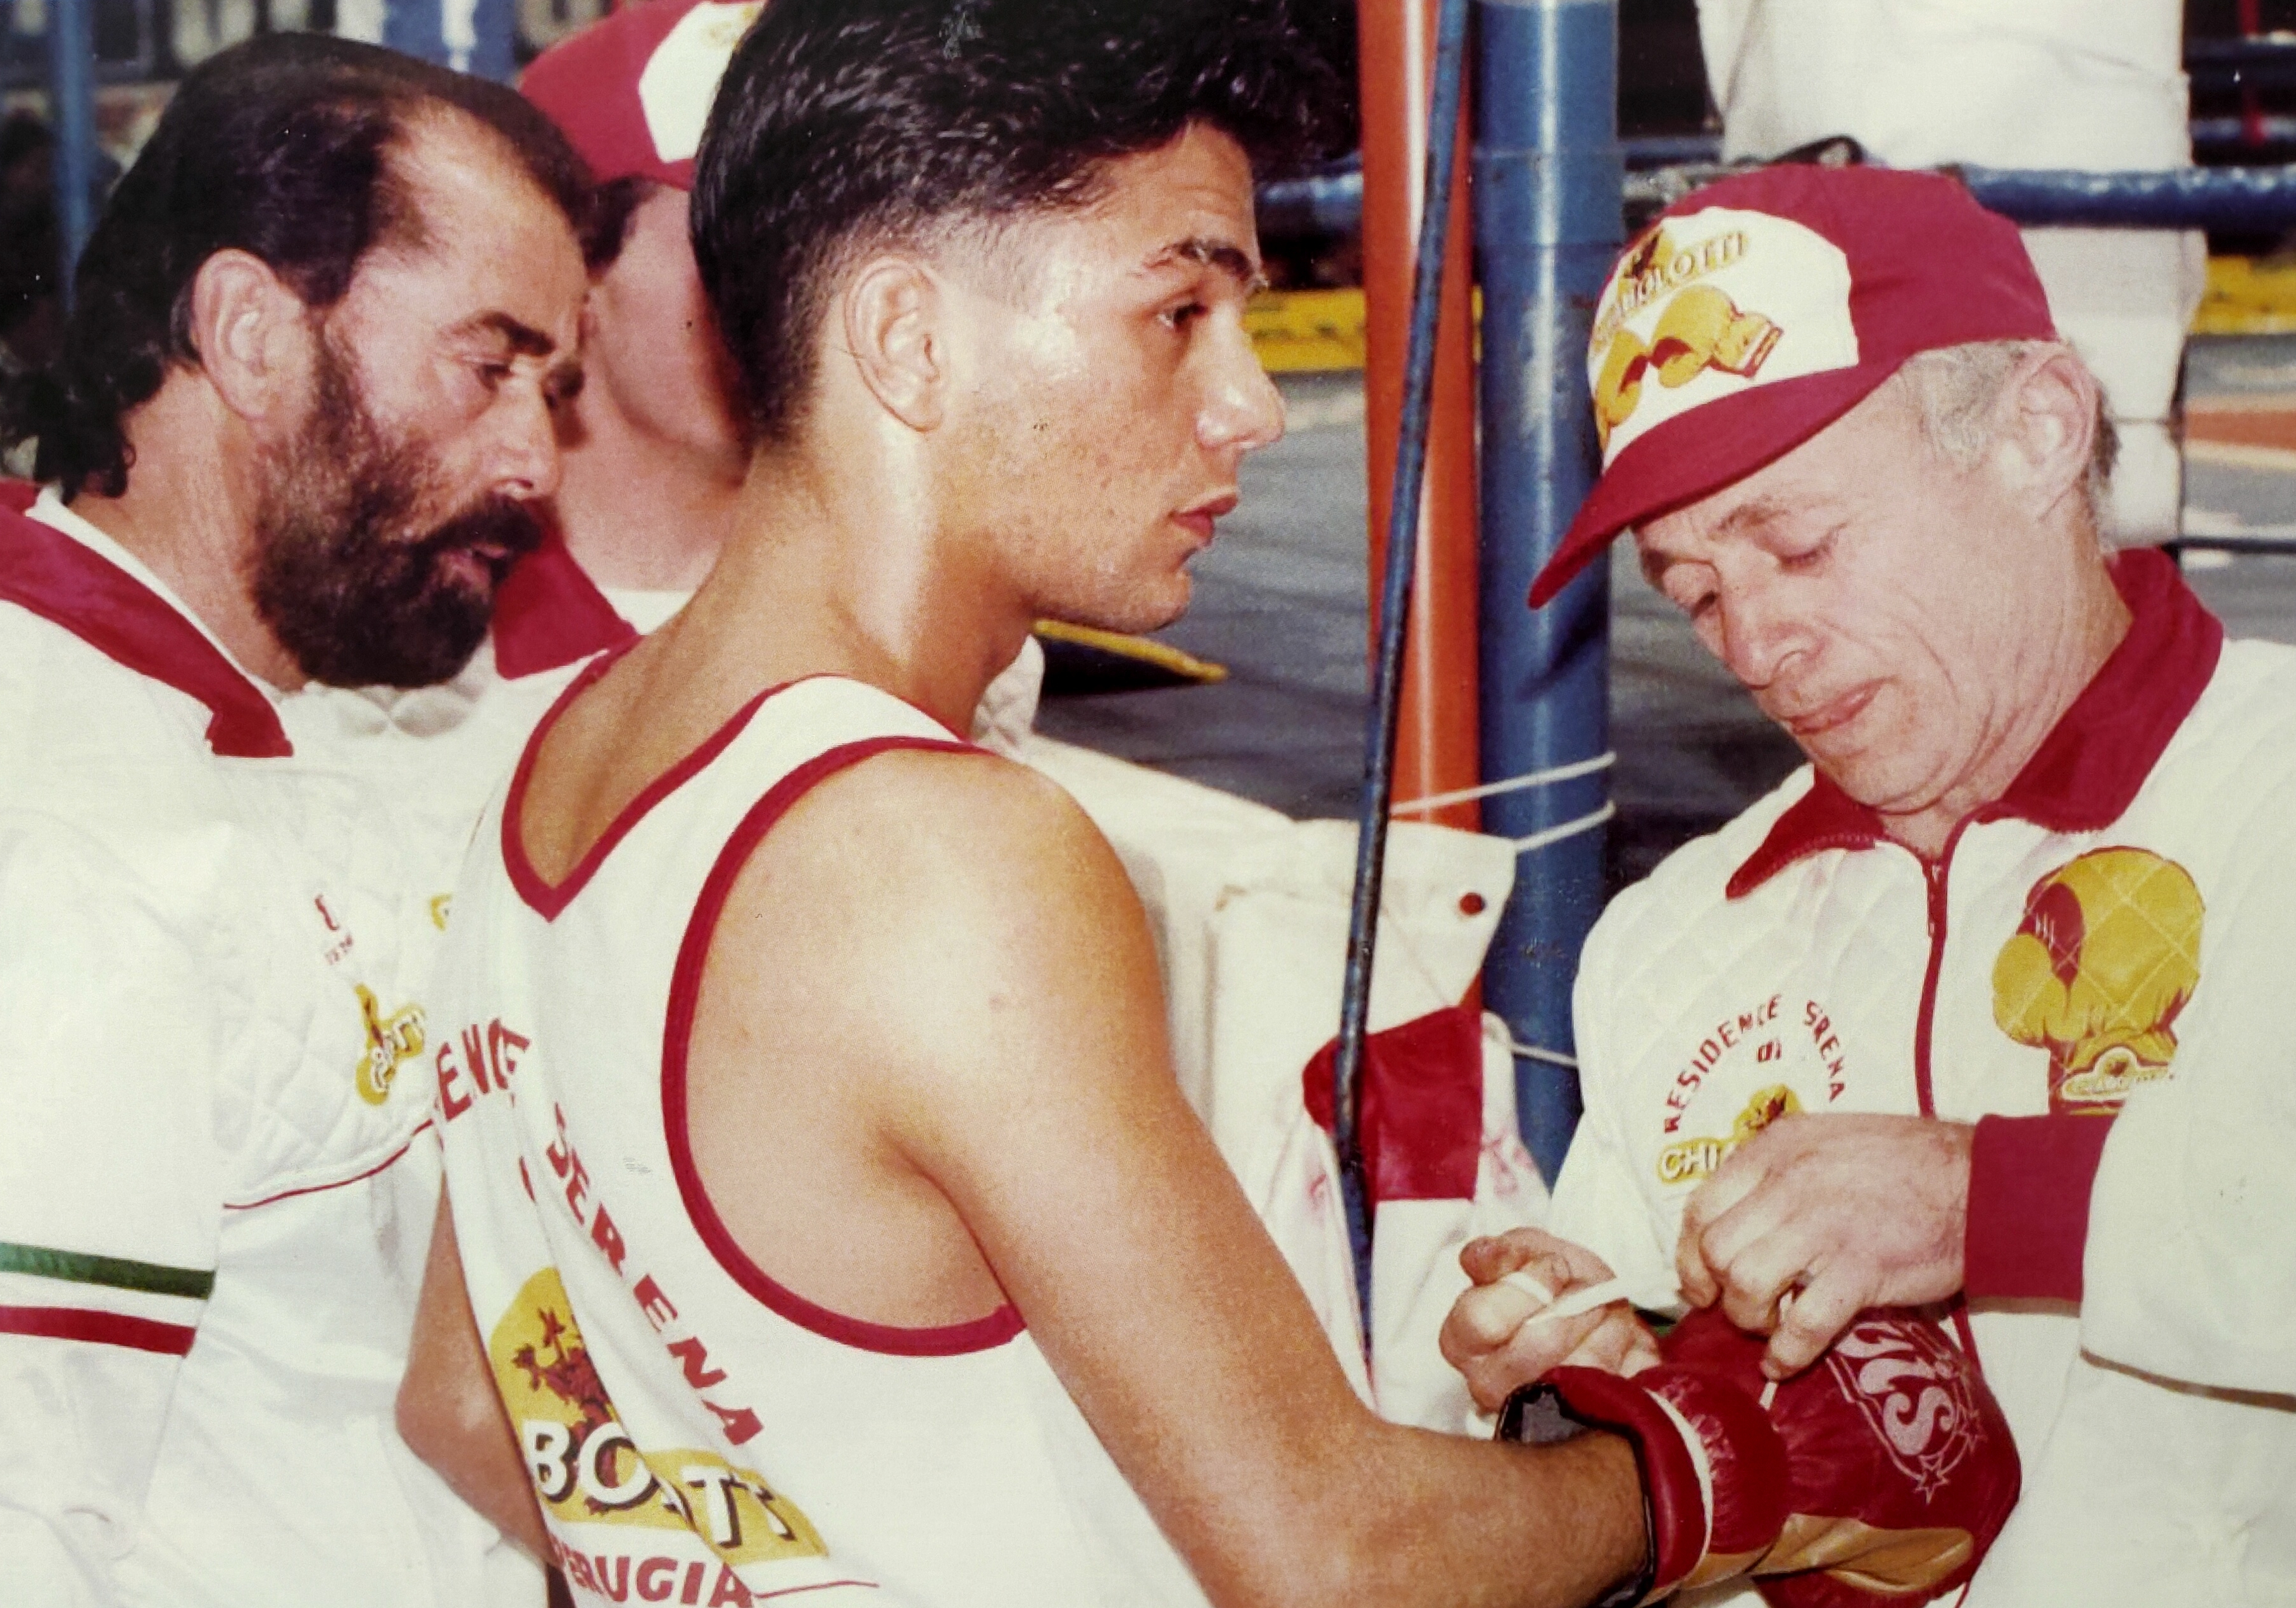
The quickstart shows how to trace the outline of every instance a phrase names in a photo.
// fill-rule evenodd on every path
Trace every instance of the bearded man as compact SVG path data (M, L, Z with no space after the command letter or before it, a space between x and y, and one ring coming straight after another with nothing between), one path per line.
M406 1454L390 1424L437 1185L417 978L437 930L406 880L380 800L335 745L326 701L291 695L309 683L418 685L454 674L485 635L498 578L537 537L529 506L556 484L553 409L578 380L579 164L547 124L510 92L364 45L287 34L226 52L187 78L88 243L60 365L8 398L4 436L37 439L39 488L11 487L0 514L0 1601L47 1604L465 1604L488 1596L492 1532Z

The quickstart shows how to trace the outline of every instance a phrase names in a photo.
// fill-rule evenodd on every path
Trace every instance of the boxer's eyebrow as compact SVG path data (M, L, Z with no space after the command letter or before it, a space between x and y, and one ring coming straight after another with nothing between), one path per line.
M1147 267L1152 270L1176 259L1210 267L1232 277L1247 296L1267 288L1267 279L1256 257L1231 241L1212 236L1192 236L1172 243L1148 262Z

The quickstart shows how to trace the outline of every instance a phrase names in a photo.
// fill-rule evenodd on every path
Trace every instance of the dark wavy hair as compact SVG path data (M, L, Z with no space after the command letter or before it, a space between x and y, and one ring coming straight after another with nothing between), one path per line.
M587 203L587 173L560 132L513 90L390 51L321 34L283 33L258 37L212 57L184 80L140 155L113 192L75 270L75 303L57 364L0 395L0 444L37 438L36 476L60 482L67 497L90 488L109 497L125 493L133 457L122 427L126 415L159 391L170 365L197 365L189 305L197 269L216 251L238 248L265 261L314 310L339 303L365 254L382 243L421 244L424 223L393 161L414 119L449 107L496 133L520 168L580 233Z
M1235 138L1262 175L1316 154L1328 142L1327 111L1340 101L1329 70L1277 0L772 0L736 51L720 84L699 156L691 230L701 280L732 351L757 438L786 444L800 421L812 389L815 340L834 275L857 248L933 238L951 225L1089 204L1112 160L1160 148L1201 120Z

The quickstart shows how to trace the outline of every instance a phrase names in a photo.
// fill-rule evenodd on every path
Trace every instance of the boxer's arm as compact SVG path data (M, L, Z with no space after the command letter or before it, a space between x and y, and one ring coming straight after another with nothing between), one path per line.
M442 1191L426 1266L406 1374L398 1395L396 1418L400 1435L463 1499L514 1542L538 1558L546 1552L544 1528L531 1483L487 1360L467 1294L448 1202Z
M1122 866L1074 804L1041 777L977 758L890 754L822 784L767 837L734 890L713 942L704 1008L819 1034L832 1013L836 1065L872 1142L889 1146L952 1204L1073 1399L1217 1603L1554 1604L1587 1601L1634 1573L1644 1552L1644 1514L1628 1448L1607 1435L1538 1449L1449 1438L1382 1423L1351 1392L1302 1294L1172 1077L1152 939Z

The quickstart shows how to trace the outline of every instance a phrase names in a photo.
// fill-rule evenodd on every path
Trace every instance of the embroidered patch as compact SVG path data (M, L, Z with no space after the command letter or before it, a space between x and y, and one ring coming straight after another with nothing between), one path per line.
M1669 1186L1691 1186L1712 1173L1731 1151L1785 1113L1831 1106L1847 1091L1846 1053L1829 1012L1815 999L1781 992L1717 1022L1702 1034L1663 1094L1660 1145L1652 1157L1659 1183ZM1727 1134L1714 1133L1730 1112Z
M1758 1091L1734 1121L1728 1137L1699 1137L1670 1144L1660 1150L1656 1169L1661 1183L1675 1184L1697 1180L1712 1174L1731 1152L1781 1116L1803 1110L1801 1103L1792 1088L1781 1083Z
M2172 1026L2197 984L2204 907L2193 878L2180 866L2144 849L2111 847L2081 855L2038 881L2027 893L2024 919L1997 956L1993 975L1995 1020L2002 1031L2019 1044L2046 1049L2050 1057L2049 1103L2052 1112L2112 1112L2136 1087L2169 1075L2177 1045Z
M365 1042L357 1071L357 1088L363 1101L377 1106L385 1103L400 1063L422 1053L425 1046L424 1013L420 1004L410 1003L386 1014L373 993L363 985L354 985L362 1016Z
M1850 274L1841 249L1801 224L1762 212L1713 207L1667 220L1621 258L1598 305L1589 350L1589 377L1605 467L1649 429L1713 400L1776 381L1856 366L1860 351L1849 306Z

